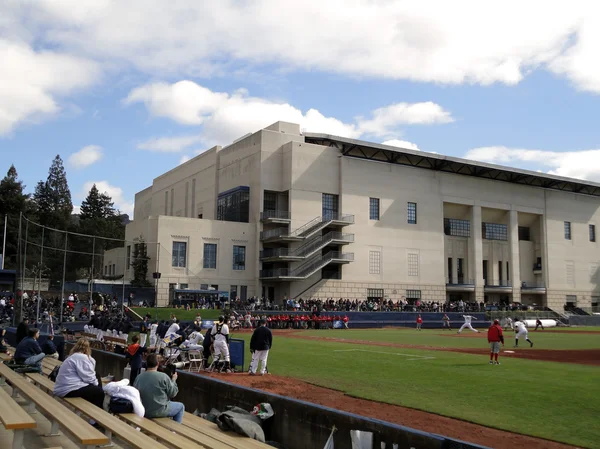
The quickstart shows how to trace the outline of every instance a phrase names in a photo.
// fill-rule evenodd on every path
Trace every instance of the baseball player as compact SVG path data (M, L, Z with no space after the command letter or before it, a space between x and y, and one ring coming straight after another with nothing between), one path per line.
M419 314L416 321L416 328L417 330L421 330L422 326L423 320L420 314Z
M229 329L224 316L220 316L218 322L212 327L211 333L214 343L213 342L214 350L214 359L220 364L224 364L223 368L227 373L231 373L230 364L230 357L228 345L229 341Z
M490 345L490 357L489 364L499 365L498 357L500 350L500 344L504 345L504 339L502 327L500 325L499 320L495 319L493 323L488 330L488 342Z
M533 343L528 337L528 331L526 327L525 323L519 320L516 320L514 324L515 334L516 332L515 339L515 346L513 347L517 348L518 346L519 338L523 337L526 341L530 343L530 347L533 347Z
M542 330L544 330L544 327L542 321L538 318L536 318L536 326L534 330L535 331L539 330L538 329L538 327L541 327Z
M200 331L195 331L190 334L189 338L182 343L181 348L188 348L194 350L199 350L203 348L203 345L202 345L204 338Z
M452 331L450 323L450 319L447 314L444 314L443 319L442 317L443 323L443 329L447 328Z
M468 328L474 332L479 333L479 331L473 328L471 324L471 322L474 318L476 320L478 319L474 317L469 315L463 315L463 317L465 321L463 325L462 325L457 333L458 334L460 334L464 328Z

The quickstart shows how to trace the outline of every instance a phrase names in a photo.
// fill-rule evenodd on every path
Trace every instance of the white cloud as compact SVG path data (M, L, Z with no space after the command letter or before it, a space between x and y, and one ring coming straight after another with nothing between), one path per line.
M187 155L182 155L179 161L179 165L183 164L189 161L193 157L191 157Z
M465 158L494 163L506 165L544 167L547 173L565 177L576 178L600 182L600 149L561 152L540 150L509 148L501 146L492 146L472 149L466 153Z
M212 91L191 81L181 81L173 84L159 83L149 84L133 89L124 101L127 106L136 103L143 103L151 115L168 118L181 124L202 125L202 136L182 136L174 138L151 139L137 147L157 151L178 152L200 141L209 146L215 144L226 144L250 132L254 132L277 121L286 121L300 124L301 129L313 132L320 132L344 137L357 138L364 135L395 136L399 134L401 126L406 125L445 123L452 121L451 115L440 106L431 102L415 103L399 103L378 109L367 119L361 117L356 119L356 123L346 123L333 117L327 117L315 109L310 109L304 113L299 109L287 103L271 101L250 96L245 89L240 89L231 94Z
M407 141L395 139L391 139L393 140L388 140L383 142L383 145L387 145L396 147L418 151L420 151L420 149L417 145L417 144Z
M600 18L598 2L574 0L566 8L562 2L535 0L526 2L512 0L491 4L475 0L402 2L386 1L353 3L350 8L344 0L305 0L285 9L278 0L200 2L193 0L172 1L166 9L162 0L131 1L103 0L83 2L76 0L40 0L36 2L11 2L3 6L4 26L21 39L38 39L71 52L152 73L198 76L231 72L240 66L254 67L266 63L288 68L334 71L346 74L441 83L518 83L529 71L541 67L566 76L582 88L600 91L600 73L597 52L600 39Z
M84 168L94 164L102 159L103 155L103 150L101 146L95 145L89 145L82 148L77 152L70 155L68 159L69 164L77 168Z
M203 136L195 135L190 135L188 136L165 137L161 138L152 138L137 145L138 150L139 149L147 150L155 152L178 153L201 141Z
M122 213L128 214L131 219L133 216L134 202L127 199L124 194L123 190L119 187L111 185L108 181L88 181L83 186L78 198L85 199L93 185L95 184L99 192L108 194L111 197L115 207L117 209ZM77 210L81 206L76 206L73 210Z
M95 81L99 74L96 64L87 60L66 54L50 51L35 51L27 44L20 42L14 42L0 38L0 59L2 66L0 73L0 136L9 134L20 124L24 122L35 123L46 117L57 113L61 108L57 98L69 94L78 89L86 87ZM0 26L0 36L2 30Z
M372 112L372 118L367 119L360 117L357 119L359 127L362 133L383 136L398 134L398 125L426 125L440 123L448 123L454 121L450 113L446 111L439 105L432 102L410 103L398 103L377 109Z

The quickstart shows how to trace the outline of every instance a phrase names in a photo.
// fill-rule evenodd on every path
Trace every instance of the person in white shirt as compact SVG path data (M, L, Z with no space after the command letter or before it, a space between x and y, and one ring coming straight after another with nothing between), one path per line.
M225 370L227 373L231 372L230 367L230 355L228 346L229 340L229 329L224 316L220 316L218 322L213 327L211 331L211 335L213 339L214 353L214 359L217 364L221 365L219 371Z
M157 334L156 334L158 326L158 323L154 322L150 327L150 346L154 347L157 343Z
M458 334L460 334L464 328L468 328L474 332L479 333L479 331L473 328L471 324L472 320L476 320L478 319L474 317L469 315L463 315L463 317L465 321L457 333Z
M62 398L67 397L80 397L97 406L102 410L104 399L104 392L99 384L95 370L96 362L91 356L91 348L87 339L83 338L78 340L71 351L70 355L61 365L56 380L53 391L55 395Z
M172 335L174 336L170 338L173 340L177 338L178 338L178 334L177 334L180 329L179 322L176 318L174 321L169 327L165 335L165 339L166 338L170 336Z
M528 331L526 327L525 323L519 320L516 320L514 324L515 334L516 332L515 339L515 346L513 347L517 348L518 346L519 338L523 338L528 342L530 343L530 347L533 347L533 343L528 337Z
M195 331L190 334L190 335L188 339L186 339L182 345L182 347L188 348L194 350L198 350L203 349L203 345L202 345L204 338L200 331Z

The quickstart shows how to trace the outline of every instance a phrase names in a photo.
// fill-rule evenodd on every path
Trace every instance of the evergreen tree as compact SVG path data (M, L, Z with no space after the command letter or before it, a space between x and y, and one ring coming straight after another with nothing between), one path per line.
M152 284L147 280L148 270L148 264L149 258L147 255L147 246L143 237L144 236L140 236L137 243L134 244L134 249L131 263L134 273L133 279L131 281L131 286L139 288L148 287L152 287Z
M73 209L72 200L62 159L57 155L50 166L46 180L37 183L33 196L37 217L35 221L41 225L63 231L73 230L71 216ZM45 249L42 262L48 267L48 275L52 285L58 286L62 279L65 233L47 229L43 230L39 227L30 228L28 237L31 242L35 241L38 245L42 243ZM33 258L28 257L27 261L35 259L36 255L32 254Z
M0 182L0 236L2 236L4 231L4 216L8 215L6 248L5 263L5 269L17 269L18 238L19 218L20 212L27 213L29 205L28 202L29 196L23 192L25 187L18 177L18 172L12 164L6 175Z
M123 241L125 234L125 228L120 217L115 209L112 199L107 193L100 193L95 183L91 188L86 198L81 204L81 210L79 218L79 226L78 230L80 233L97 237L94 239L87 238L83 240L79 240L77 251L85 253L90 253L92 248L89 244L94 241L93 247L95 255L94 257L95 277L103 277L102 268L104 251L118 247L123 247ZM89 256L81 255L73 257L73 265L78 265L79 267L91 265Z
M37 210L38 222L43 225L63 230L68 229L71 222L71 216L73 209L72 200L62 159L58 154L54 159L48 173L46 181L40 181L37 185L33 197Z

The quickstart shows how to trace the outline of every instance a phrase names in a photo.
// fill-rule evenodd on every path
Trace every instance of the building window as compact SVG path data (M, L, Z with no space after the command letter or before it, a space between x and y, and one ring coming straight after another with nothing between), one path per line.
M594 263L590 265L590 282L594 283L598 283L599 278L598 274L598 264L596 263Z
M217 220L221 221L242 222L249 223L249 187L245 186L240 186L219 194L217 200Z
M204 245L204 249L203 268L208 269L217 269L217 244L213 244L205 243Z
M518 236L520 241L530 241L530 228L528 227L523 227L519 226L518 229Z
M470 222L467 220L456 219L448 218L444 218L444 231L445 235L461 237L470 237Z
M594 242L596 241L595 230L595 225L591 224L589 226L589 238L590 242Z
M174 241L172 245L172 267L186 267L187 253L187 242L180 242Z
M509 267L509 263L507 260L506 265L506 280L509 281L510 281L510 274Z
M130 266L131 258L131 245L128 245L126 249L126 265L125 269L127 270Z
M598 307L600 302L600 296L591 296L591 306L594 307Z
M376 289L368 288L367 291L367 298L368 300L372 300L383 299L384 297L384 290L382 289Z
M233 245L233 270L245 270L245 254L246 246L241 246Z
M483 266L482 268L484 281L484 285L488 285L488 260L483 260Z
M107 276L108 274L108 266L105 265L104 268L104 275Z
M508 241L507 225L503 224L491 223L482 223L482 233L483 239L492 240Z
M566 283L570 286L574 286L575 284L575 274L574 276L575 271L574 262L572 261L567 261L565 265L566 275Z
M417 224L417 203L409 202L408 203L408 213L407 211L408 224Z
M235 285L231 285L230 288L230 294L229 296L230 300L235 300L237 297L237 286Z
M408 256L408 276L418 276L419 274L419 254L409 253Z
M266 211L276 211L277 209L277 193L273 192L269 192L265 191L264 193L263 210Z
M409 300L411 301L409 302L413 302L421 299L421 290L406 290L406 299Z
M240 288L240 298L242 301L246 301L247 299L247 286L245 285L241 285Z
M502 281L503 279L503 263L502 261L498 261L498 277L499 281Z
M369 254L369 273L372 274L380 274L381 255L381 251L370 251Z
M372 220L379 220L380 218L380 199L378 198L370 198L369 201L369 219Z
M337 218L338 214L338 208L339 200L338 195L333 194L329 194L323 193L322 196L322 215L323 219L330 219Z
M575 295L566 295L566 301L567 305L572 307L576 305L577 303L577 296Z
M447 262L448 280L447 284L452 284L453 282L453 259L448 257Z
M463 284L464 282L464 259L462 258L458 258L457 261L457 270L458 284Z
M181 283L180 285L180 289L187 289L189 288L189 284L185 283Z
M200 290L208 290L208 284L201 284L200 286Z
M170 209L170 216L174 216L174 189L171 189Z
M565 221L564 224L564 236L566 240L571 240L571 222Z

